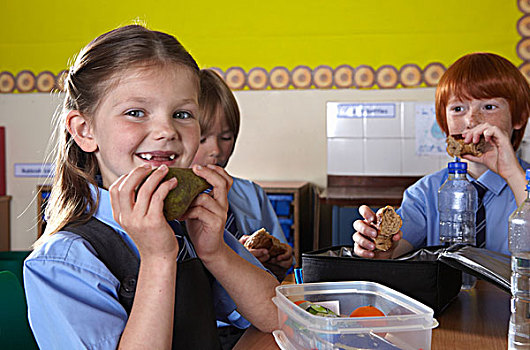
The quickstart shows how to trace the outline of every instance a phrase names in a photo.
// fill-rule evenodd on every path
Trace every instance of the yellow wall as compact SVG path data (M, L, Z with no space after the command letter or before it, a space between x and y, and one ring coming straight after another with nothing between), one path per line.
M517 29L517 22L524 14L518 7L518 0L450 0L436 1L414 0L372 0L286 1L282 0L254 1L247 0L221 1L208 0L194 1L163 0L154 2L142 0L114 1L69 1L65 0L27 1L4 0L2 6L2 29L0 33L0 71L10 72L14 75L23 70L30 70L36 75L42 71L48 70L56 74L67 67L68 60L84 45L94 37L117 26L130 23L137 18L145 22L150 28L169 32L177 36L196 58L201 66L218 67L224 71L233 66L240 66L247 72L254 67L262 67L269 70L279 65L290 70L299 65L306 65L312 69L322 64L334 68L344 63L351 66L368 65L376 69L383 65L391 65L399 69L405 64L415 63L422 68L432 62L440 62L446 67L463 54L475 51L491 51L503 55L519 66L523 61L517 56L516 46L521 37Z

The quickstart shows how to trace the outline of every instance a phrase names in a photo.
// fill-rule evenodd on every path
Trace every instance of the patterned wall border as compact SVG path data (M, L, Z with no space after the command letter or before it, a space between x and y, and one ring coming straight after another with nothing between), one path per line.
M312 69L308 66L300 65L291 70L283 66L274 67L269 71L260 67L251 68L247 73L242 67L231 67L224 71L219 68L212 67L227 83L232 90L255 90L272 89L277 90L293 88L298 89L327 89L372 88L391 89L400 86L406 88L425 86L434 87L447 68L439 62L433 62L422 68L415 64L406 64L399 68L389 65L384 65L376 69L367 65L362 65L355 67L345 64L333 68L326 65L321 65ZM49 71L44 71L36 75L28 70L24 70L15 75L6 71L0 72L0 93L8 93L49 92L63 89L62 82L67 71L63 70L56 75ZM517 29L522 39L516 45L517 54L524 62L518 67L530 83L530 0L517 0L518 8L524 15L517 21Z

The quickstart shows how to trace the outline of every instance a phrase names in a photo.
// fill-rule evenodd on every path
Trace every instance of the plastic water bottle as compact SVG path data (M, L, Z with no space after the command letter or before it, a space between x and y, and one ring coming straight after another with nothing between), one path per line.
M448 206L447 203L451 202L451 195L447 189L446 185L454 180L455 176L455 162L448 163L448 178L442 185L438 191L438 208L440 216L440 220L439 239L441 244L447 246L451 244L454 240L453 236L452 223L450 219L450 212L451 211L447 210Z
M530 349L530 183L526 185L527 197L525 201L513 212L509 218L509 249L511 253L511 291L512 295L511 302L511 314L509 326L508 341L508 349ZM526 172L526 180L530 182L530 168Z
M447 180L440 188L438 192L438 206L440 221L440 227L439 232L441 244L462 243L476 245L476 230L475 217L478 205L478 195L475 187L471 184L467 178L467 163L457 161L448 163L448 167L449 175ZM476 277L463 272L462 279L462 289L467 290L473 288L476 282Z

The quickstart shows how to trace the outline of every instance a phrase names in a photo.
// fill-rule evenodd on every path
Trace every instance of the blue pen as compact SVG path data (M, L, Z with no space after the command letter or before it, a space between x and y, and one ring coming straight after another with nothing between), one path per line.
M302 284L303 282L303 277L302 268L295 268L294 271L295 279L295 283L298 284Z

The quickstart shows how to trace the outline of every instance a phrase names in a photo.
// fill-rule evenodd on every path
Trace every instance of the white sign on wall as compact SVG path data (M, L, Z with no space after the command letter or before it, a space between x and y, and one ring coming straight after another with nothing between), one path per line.
M49 163L16 163L14 166L14 177L32 177L45 178L53 176L54 165Z
M395 104L393 103L339 103L337 106L337 118L396 118Z

